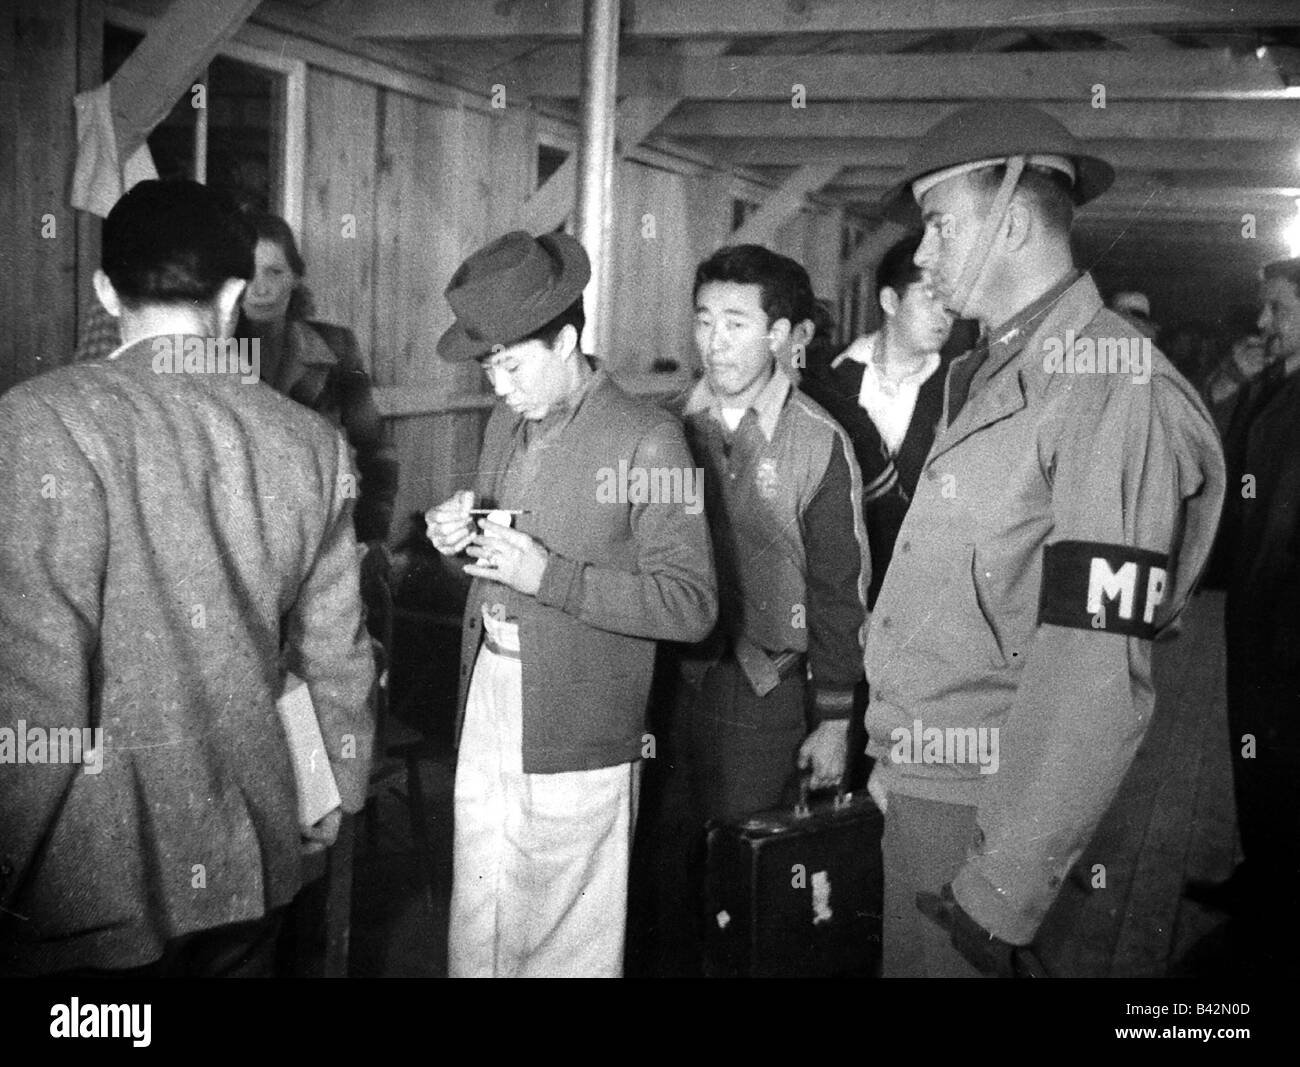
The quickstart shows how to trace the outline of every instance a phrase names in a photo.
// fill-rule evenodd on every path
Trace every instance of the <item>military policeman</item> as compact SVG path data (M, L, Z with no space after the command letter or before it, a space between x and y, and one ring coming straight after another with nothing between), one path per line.
M885 975L1013 975L1034 959L1029 946L1067 873L1088 842L1138 749L1152 715L1151 643L1177 619L1206 561L1224 494L1223 459L1214 426L1194 390L1132 325L1105 308L1091 277L1074 266L1069 239L1074 209L1107 189L1114 173L1053 118L1029 105L998 103L959 109L918 140L903 181L886 202L892 214L919 204L926 231L915 261L933 273L936 289L950 312L980 321L985 340L954 363L946 384L943 415L872 618L865 658L871 698L866 720L876 766L869 788L885 811Z

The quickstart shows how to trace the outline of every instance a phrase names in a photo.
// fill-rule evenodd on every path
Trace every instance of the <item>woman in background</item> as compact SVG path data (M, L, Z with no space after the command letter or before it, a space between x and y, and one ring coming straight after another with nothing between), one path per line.
M311 298L302 283L306 268L289 225L282 218L267 213L249 217L256 232L255 275L244 292L238 336L259 340L260 377L273 388L326 417L343 431L353 451L360 479L354 522L358 543L383 542L389 533L399 467L393 449L385 442L382 421L374 403L371 383L361 361L355 336L348 328L308 319Z

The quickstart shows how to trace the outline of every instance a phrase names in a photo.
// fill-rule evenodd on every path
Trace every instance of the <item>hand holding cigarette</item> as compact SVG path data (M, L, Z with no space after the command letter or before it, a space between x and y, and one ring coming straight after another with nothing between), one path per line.
M427 536L436 549L445 556L454 556L461 552L474 541L477 533L473 517L474 492L462 489L442 503L425 512Z

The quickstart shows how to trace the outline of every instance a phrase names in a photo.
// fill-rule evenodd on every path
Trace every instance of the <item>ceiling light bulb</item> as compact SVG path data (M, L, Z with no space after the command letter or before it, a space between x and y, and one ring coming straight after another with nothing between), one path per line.
M1289 257L1293 258L1300 257L1300 200L1297 200L1297 215L1284 226L1282 232L1282 237L1287 246Z

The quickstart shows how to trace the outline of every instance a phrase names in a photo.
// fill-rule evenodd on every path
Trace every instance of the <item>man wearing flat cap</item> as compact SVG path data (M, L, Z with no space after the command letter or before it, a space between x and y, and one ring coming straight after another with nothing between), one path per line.
M1151 641L1170 632L1206 561L1224 494L1223 459L1212 422L1192 388L1133 326L1104 307L1092 278L1074 267L1069 240L1073 211L1108 188L1114 173L1050 116L1030 106L1000 103L957 110L921 137L889 207L920 206L926 230L916 258L953 314L978 320L986 332L979 347L954 362L946 384L943 415L873 614L867 645L870 751L878 759L870 789L885 809L885 975L1033 974L1039 963L1030 946L1067 873L1083 851L1138 749L1152 715Z
M709 634L717 613L716 580L698 480L679 422L662 409L625 393L579 349L590 264L580 244L568 235L513 232L488 245L461 264L445 292L457 320L439 341L438 352L447 361L479 360L499 399L486 427L475 489L458 493L426 514L430 540L445 555L469 554L470 586L463 637L449 962L451 976L613 977L621 974L630 846L636 807L639 760L655 752L644 721L657 640L696 641ZM474 511L493 510L480 524Z

